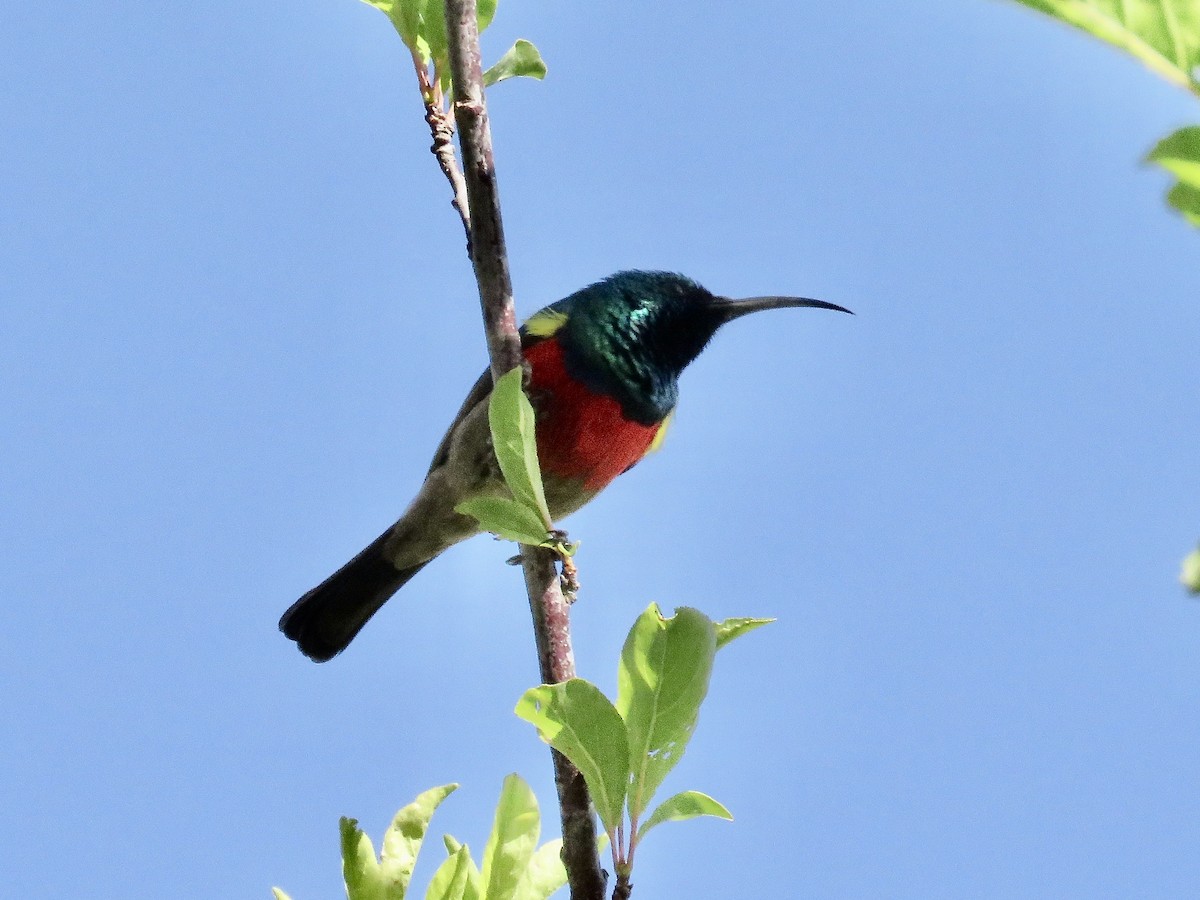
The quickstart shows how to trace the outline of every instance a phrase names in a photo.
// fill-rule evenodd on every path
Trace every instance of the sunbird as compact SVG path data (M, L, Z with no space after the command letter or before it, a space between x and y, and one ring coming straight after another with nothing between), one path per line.
M809 298L769 296L734 299L715 295L688 277L668 272L623 270L536 312L521 328L522 350L529 369L526 390L535 413L535 438L548 507L555 522L580 508L660 444L678 399L678 378L723 324L752 312L789 307L810 307L851 312L835 304ZM449 547L482 531L477 520L454 511L468 497L509 494L493 451L487 413L493 377L486 371L473 386L437 449L420 491L400 519L333 575L301 597L282 616L278 627L310 660L325 662L344 650L375 612L420 570Z

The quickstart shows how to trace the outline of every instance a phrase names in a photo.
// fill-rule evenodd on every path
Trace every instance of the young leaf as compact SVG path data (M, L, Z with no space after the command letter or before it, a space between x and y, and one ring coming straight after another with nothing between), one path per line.
M1147 156L1147 161L1156 162L1177 177L1179 181L1168 195L1168 201L1180 211L1193 225L1200 225L1200 154L1200 126L1190 126L1178 130L1160 141Z
M733 817L725 806L708 795L695 791L684 791L669 798L659 805L652 814L639 828L636 839L639 844L645 834L658 824L668 821L681 821L705 815L732 821Z
M456 505L455 511L461 514L468 515L478 520L482 528L505 539L524 544L539 545L547 539L547 532L536 512L516 501L503 497L482 496L465 500Z
M516 706L516 714L536 727L542 739L567 757L582 773L606 831L612 832L621 821L629 770L629 743L624 722L611 703L596 686L577 677L561 684L545 685L527 690Z
M463 900L467 887L471 862L468 847L463 844L443 862L433 875L426 893L426 900Z
M449 96L451 90L451 83L448 59L448 38L446 30L444 0L423 0L422 33L427 43L430 55L440 76L443 91ZM490 24L496 11L497 0L477 0L477 19L478 30L481 35Z
M537 48L529 41L519 38L510 49L496 63L483 73L484 86L491 86L510 77L526 76L541 80L547 74L547 68Z
M1193 0L1134 0L1017 0L1023 4L1082 30L1133 55L1153 71L1176 85L1200 94L1200 77L1195 74L1200 62L1200 4Z
M386 895L387 900L403 900L413 873L418 855L434 812L443 800L457 788L458 784L448 784L425 791L396 814L384 837L381 850L380 873L388 887Z
M517 774L511 774L505 778L495 815L493 827L486 846L482 862L482 880L484 895L488 900L511 900L515 897L519 881L528 866L536 848L540 830L540 818L537 800L529 787Z
M450 80L448 57L448 39L446 29L444 0L425 0L421 26L421 34L428 47L429 56L439 73L443 91L449 94Z
M343 864L343 876L348 900L387 900L385 883L370 839L358 826L357 820L343 816L339 821Z
M720 649L733 640L764 625L774 622L774 618L730 618L718 623L714 623L716 638L716 648Z
M363 0L368 4L379 9L386 14L404 43L411 50L419 52L424 51L423 58L428 62L428 47L421 36L421 22L426 0Z
M477 17L478 31L481 35L490 25L494 17L497 5L497 0L478 0L477 5Z
M445 24L445 11L444 0L363 0L386 14L404 43L427 65L433 60L441 77L443 90L449 94L450 80L448 61L448 41ZM483 32L491 22L496 10L497 0L477 0L477 18L479 33Z
M1194 594L1200 594L1200 547L1184 559L1179 579L1188 591Z
M1181 213L1188 222L1194 226L1200 227L1200 188L1196 188L1186 184L1178 183L1167 193L1167 202Z
M1200 126L1190 126L1178 130L1160 141L1150 152L1147 157L1148 161L1156 162L1178 177L1182 181L1200 189Z
M521 876L513 900L545 900L567 883L567 873L561 858L562 842L560 837L541 846L531 857Z
M562 839L558 838L544 844L534 853L521 877L514 900L546 900L567 883L567 873L561 857L562 849ZM597 851L602 852L608 845L608 834L600 833L597 837Z
M483 900L484 895L481 876L478 868L468 851L466 861L468 873L467 880L463 895L463 900ZM452 835L444 834L443 841L448 854L453 855L466 846L459 843Z
M518 367L502 376L494 385L489 403L489 420L495 453L506 482L515 500L537 512L543 520L543 531L549 530L552 523L546 504L537 458L534 412L522 389L523 369Z
M656 604L651 604L631 628L620 657L617 708L628 731L631 776L628 802L631 820L640 818L663 779L683 755L696 723L700 705L706 694L717 644L714 623L696 609L679 608L671 619L663 618Z
M394 5L400 8L398 12L389 12L389 16L405 44L418 55L423 65L427 66L432 59L427 41L423 34L423 19L426 11L430 6L429 0L395 0Z

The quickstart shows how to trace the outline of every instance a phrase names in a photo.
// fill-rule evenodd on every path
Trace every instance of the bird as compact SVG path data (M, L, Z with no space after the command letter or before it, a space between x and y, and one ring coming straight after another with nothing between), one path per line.
M757 311L790 307L813 307L849 313L848 309L825 301L790 296L764 296L736 299L715 295L690 278L672 272L634 270L617 272L534 313L519 330L528 373L525 389L535 413L535 439L548 508L555 522L577 510L660 445L678 401L678 379L723 324ZM278 628L311 660L324 663L343 651L384 603L442 551L482 531L478 521L455 511L456 504L476 496L506 496L507 490L492 448L487 411L493 378L487 370L473 386L437 448L423 484L405 513L386 531L331 576L298 599L281 617Z

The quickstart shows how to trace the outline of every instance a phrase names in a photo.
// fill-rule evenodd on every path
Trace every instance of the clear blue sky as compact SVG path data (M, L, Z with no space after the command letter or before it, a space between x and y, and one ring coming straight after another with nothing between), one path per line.
M649 601L780 620L723 652L693 745L664 790L702 789L724 801L738 820L662 827L639 853L635 897L1185 897L1200 885L1200 607L1176 585L1177 565L1199 534L1200 235L1163 208L1164 175L1138 163L1157 138L1200 117L1200 106L1114 51L1014 5L987 1L871 5L759 2L711 13L691 3L589 5L505 0L484 49L492 60L519 35L536 41L552 69L547 82L502 85L491 106L519 310L525 314L621 267L674 268L727 295L796 292L851 306L858 317L788 310L733 324L685 375L677 421L664 450L567 523L583 544L575 633L580 672L611 691L624 631ZM0 864L6 897L266 898L273 883L303 900L340 896L336 817L354 815L377 839L395 810L429 785L462 782L433 824L480 848L503 775L520 771L554 819L548 752L510 709L537 675L518 571L502 565L512 548L481 538L456 548L408 585L340 659L316 667L274 630L280 611L383 529L407 504L447 423L486 360L474 290L445 185L433 164L405 52L381 14L353 0L141 5L14 5L0 34L0 525L0 718ZM434 842L418 870L421 889L441 850Z

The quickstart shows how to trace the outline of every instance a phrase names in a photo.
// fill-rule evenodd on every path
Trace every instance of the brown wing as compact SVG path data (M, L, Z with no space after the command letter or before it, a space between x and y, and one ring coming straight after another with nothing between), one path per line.
M451 437L454 430L472 409L481 402L485 402L490 395L493 383L490 370L485 370L470 390L460 409L440 442L430 466L429 473L445 463L448 457Z
M485 370L472 387L455 417L439 444L429 468L430 472L446 462L449 452L449 446L452 433L457 426L476 405L487 400L490 395L493 383L490 370ZM524 326L521 331L522 345L523 350L545 339L549 334L542 335L530 334ZM547 313L548 309L535 314L531 321Z

